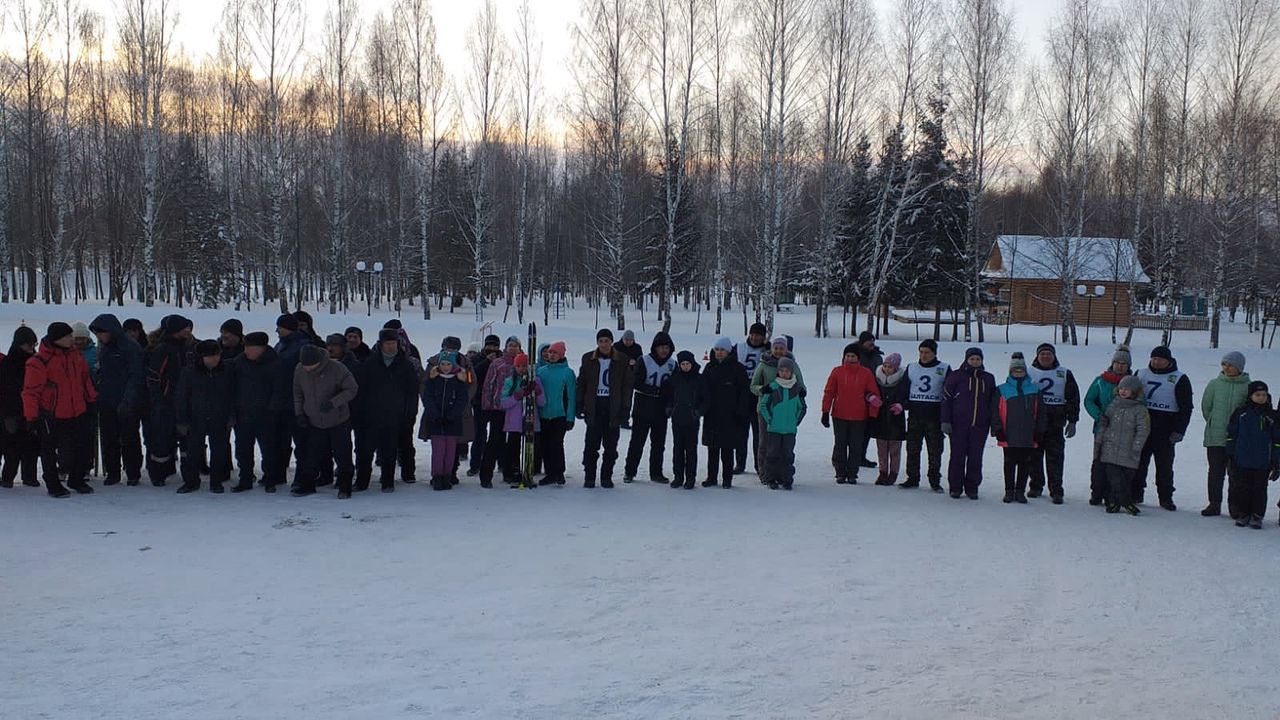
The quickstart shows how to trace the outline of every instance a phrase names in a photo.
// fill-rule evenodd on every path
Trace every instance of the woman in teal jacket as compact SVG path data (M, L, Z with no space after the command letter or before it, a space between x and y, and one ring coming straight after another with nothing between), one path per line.
M573 428L577 406L575 374L565 359L566 345L562 340L549 345L545 352L546 362L540 362L535 371L544 393L545 405L540 408L541 422L541 454L546 472L538 485L565 484L565 467L564 438L566 433Z
M806 390L797 377L797 366L793 359L784 356L777 362L777 374L774 380L767 385L761 394L757 411L766 430L766 441L768 448L765 456L770 466L767 471L768 485L771 489L792 489L794 478L794 452L797 429L807 411L805 400Z
M1220 375L1209 382L1204 389L1201 405L1202 414L1206 422L1203 443L1206 450L1208 465L1207 486L1209 503L1200 514L1207 517L1220 515L1223 496L1223 486L1229 466L1227 447L1228 434L1227 429L1232 413L1248 400L1247 388L1252 379L1245 371L1245 358L1242 353L1233 351L1225 354L1222 359ZM1229 493L1227 500L1229 514L1235 520L1239 514L1236 499Z

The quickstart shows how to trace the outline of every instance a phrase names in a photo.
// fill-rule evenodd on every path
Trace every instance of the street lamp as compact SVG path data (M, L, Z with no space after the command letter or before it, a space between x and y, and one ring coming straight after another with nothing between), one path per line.
M1085 345L1088 346L1089 342L1089 334L1091 323L1091 318L1092 302L1095 297L1100 298L1104 296L1106 292L1105 286L1100 285L1096 285L1091 288L1085 284L1076 285L1076 294L1087 299L1086 335L1085 340Z
M365 261L358 261L355 268L357 273L369 277L366 294L367 306L367 316L371 318L373 281L374 276L380 277L383 271L384 267L382 262L374 262L371 269Z

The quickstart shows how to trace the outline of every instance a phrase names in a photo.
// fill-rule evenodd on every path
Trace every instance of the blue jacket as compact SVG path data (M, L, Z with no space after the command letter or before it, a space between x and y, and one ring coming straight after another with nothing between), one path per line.
M1267 469L1280 462L1280 425L1277 421L1275 412L1269 406L1260 406L1250 402L1246 402L1233 412L1228 422L1226 446L1227 454L1238 468L1252 470Z
M536 375L542 386L545 398L545 406L540 408L539 414L542 419L567 418L571 425L576 415L577 402L576 393L576 376L566 360L555 363L540 363L536 369Z
M276 343L275 349L279 359L279 368L281 375L281 388L292 388L294 373L300 359L300 352L302 347L312 342L306 334L299 332L294 332Z
M106 410L114 411L118 406L125 406L132 412L141 411L146 404L145 368L142 348L125 333L119 320L112 314L101 314L89 325L92 331L109 333L112 339L97 349L97 370L96 375L100 406Z

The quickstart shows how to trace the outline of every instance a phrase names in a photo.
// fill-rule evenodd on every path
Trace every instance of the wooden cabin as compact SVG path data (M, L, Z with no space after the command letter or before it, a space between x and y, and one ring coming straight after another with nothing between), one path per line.
M995 301L990 315L1005 322L1045 325L1060 324L1059 300L1064 269L1074 275L1073 308L1076 325L1109 326L1126 324L1130 307L1129 288L1131 281L1140 285L1149 283L1132 242L1122 238L1055 238L1021 235L1002 235L997 238L983 274L986 292ZM1082 286L1088 296L1079 295Z

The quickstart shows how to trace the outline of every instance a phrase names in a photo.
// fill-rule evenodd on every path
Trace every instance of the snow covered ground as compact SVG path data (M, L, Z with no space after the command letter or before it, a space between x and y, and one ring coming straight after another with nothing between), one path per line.
M1274 511L1263 532L1236 529L1228 518L1203 519L1205 463L1198 412L1177 460L1177 514L1149 506L1141 517L1109 516L1087 505L1088 431L1069 444L1066 505L999 503L999 449L990 446L982 501L870 485L836 486L829 477L829 438L813 412L801 429L796 491L772 493L747 474L734 489L674 490L642 480L610 491L580 488L581 427L569 437L570 481L565 488L483 490L470 478L452 493L434 493L424 484L338 502L328 493L302 499L260 493L178 496L169 488L119 486L57 502L29 487L0 492L0 585L7 608L0 629L0 717L9 718L697 718L1274 718L1280 715L1280 569ZM1207 350L1205 333L1182 333L1173 348L1199 394L1226 349L1242 349L1252 376L1280 385L1280 352L1258 351L1256 337L1231 324L1222 351ZM811 315L779 316L811 385L819 387L847 341L810 339ZM25 318L40 334L51 319L90 320L102 307L0 306L0 339ZM411 337L427 352L446 334L471 336L471 313L405 320ZM1095 328L1090 348L1058 348L1084 387L1110 360L1109 333ZM541 339L566 339L574 360L592 344L594 315L581 307L570 320L541 329ZM987 344L988 367L1002 378L1009 353L1051 338L1051 328L1017 327L1013 345ZM335 317L315 312L321 333L361 324L371 336L387 315ZM675 343L703 350L714 338L693 333L692 315L676 318ZM212 336L229 311L190 311L198 336ZM881 347L914 358L914 329L898 326L911 340L885 339ZM273 310L246 315L246 329L272 329ZM1134 344L1135 358L1145 358L1157 334L1143 332ZM154 326L165 309L120 311ZM942 359L958 364L964 345L943 343ZM514 322L494 332L524 336ZM419 445L419 467L429 461L429 448Z

